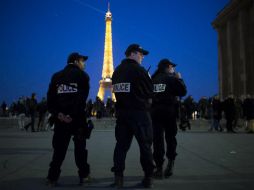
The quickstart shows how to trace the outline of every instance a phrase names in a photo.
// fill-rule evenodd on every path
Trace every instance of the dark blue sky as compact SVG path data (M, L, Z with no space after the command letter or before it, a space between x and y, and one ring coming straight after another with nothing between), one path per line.
M76 51L89 56L86 69L91 79L90 98L94 99L97 93L102 70L105 29L104 15L107 10L107 0L0 0L0 102L5 100L9 103L21 96L29 96L33 92L37 93L39 99L46 94L51 75L65 66L67 57L70 52ZM212 28L211 23L215 18L217 13L227 4L229 0L158 0L154 1L144 0L110 0L113 19L112 27L114 67L116 67L124 57L124 52L129 43L139 43L144 48L151 52L144 60L143 65L146 69L151 65L150 73L153 73L159 60L163 58L169 58L178 64L177 71L181 72L187 85L188 91L196 100L203 96L211 96L218 92L218 68L217 32Z

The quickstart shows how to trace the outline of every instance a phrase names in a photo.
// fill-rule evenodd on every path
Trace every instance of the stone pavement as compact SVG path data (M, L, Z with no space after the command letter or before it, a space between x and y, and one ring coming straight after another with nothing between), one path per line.
M208 127L206 122L193 122L193 130L184 132L179 131L177 138L178 140L178 156L175 165L175 174L169 179L159 180L155 180L154 185L154 189L195 190L227 190L254 189L254 136L251 134L246 134L242 132L235 134L208 132ZM40 190L51 189L45 185L45 179L52 154L51 141L53 132L39 132L33 133L22 131L13 126L9 127L0 124L0 190ZM111 189L109 185L113 182L113 176L110 170L112 163L112 158L115 142L113 126L115 121L109 120L102 120L95 123L96 127L88 143L89 155L89 162L91 166L91 174L93 178L92 182L81 187L77 185L78 183L77 171L74 159L73 142L70 143L69 149L63 165L60 180L59 179L60 186L55 188L64 190L73 189ZM140 189L137 185L142 179L143 174L139 161L139 150L135 139L127 155L125 177L125 189Z

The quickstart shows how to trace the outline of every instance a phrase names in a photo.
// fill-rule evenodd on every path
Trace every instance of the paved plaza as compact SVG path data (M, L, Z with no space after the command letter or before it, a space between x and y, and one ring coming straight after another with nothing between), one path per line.
M208 126L201 125L200 122L193 122L193 130L184 132L179 131L177 138L178 140L178 156L175 165L175 173L171 178L167 179L154 181L154 189L191 190L227 190L254 189L254 135L241 132L234 134L212 132L208 132ZM19 130L15 125L2 122L0 125L0 190L10 190L14 189L23 190L30 190L51 189L45 183L49 163L51 159L52 153L51 141L53 132L49 131L32 133ZM62 167L62 172L57 189L61 189L65 190L72 189L111 189L110 185L113 180L113 175L110 171L113 161L112 162L113 150L115 145L114 130L114 120L102 120L95 122L96 128L93 132L91 138L88 142L89 156L89 162L91 166L91 170L92 182L83 186L78 186L77 170L75 164L74 157L73 142L70 143L68 152ZM142 189L137 185L142 179L142 170L139 161L139 151L136 140L134 140L127 156L126 165L124 189Z

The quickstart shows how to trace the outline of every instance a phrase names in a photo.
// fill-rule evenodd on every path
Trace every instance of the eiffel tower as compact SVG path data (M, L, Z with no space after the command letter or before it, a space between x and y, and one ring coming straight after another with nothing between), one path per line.
M105 37L104 54L103 67L102 74L102 78L99 83L100 84L99 89L97 96L103 101L104 100L105 92L106 90L110 90L112 100L115 101L115 97L113 92L112 94L112 75L114 70L113 65L113 61L112 42L112 29L111 25L112 21L112 15L110 11L110 5L108 2L108 11L107 11L105 16L106 28Z

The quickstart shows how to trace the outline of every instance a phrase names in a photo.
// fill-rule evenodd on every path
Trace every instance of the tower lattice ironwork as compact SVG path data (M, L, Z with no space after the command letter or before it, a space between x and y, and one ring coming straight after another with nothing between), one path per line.
M105 36L104 53L103 67L102 74L102 78L99 83L100 84L99 89L97 96L103 101L104 100L105 92L106 90L110 90L112 100L115 101L115 97L113 92L112 91L112 75L114 70L113 63L113 58L112 39L112 14L110 11L110 6L108 2L108 11L107 11L105 16L106 28Z

